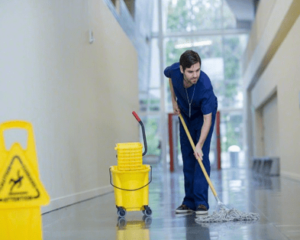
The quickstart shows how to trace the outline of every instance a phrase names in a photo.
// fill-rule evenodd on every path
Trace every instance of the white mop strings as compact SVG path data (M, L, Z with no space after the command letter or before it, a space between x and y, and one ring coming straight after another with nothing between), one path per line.
M218 211L214 211L213 214L207 216L201 217L196 218L196 222L203 223L220 222L239 221L255 221L259 219L259 214L257 213L251 213L253 212L248 213L242 212L235 209L229 209L223 206L221 206Z

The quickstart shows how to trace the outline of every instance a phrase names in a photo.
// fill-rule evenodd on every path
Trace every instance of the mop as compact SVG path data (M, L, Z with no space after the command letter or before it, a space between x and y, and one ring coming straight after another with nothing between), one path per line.
M225 206L220 200L210 179L207 173L201 160L201 159L197 158L198 161L206 179L208 183L217 202L217 210L213 212L213 214L207 216L203 216L196 218L196 222L201 223L225 222L236 221L255 221L259 219L259 214L255 213L247 213L234 209L230 209ZM191 145L194 151L195 151L195 145L191 137L184 120L180 113L179 115L180 119L187 135Z

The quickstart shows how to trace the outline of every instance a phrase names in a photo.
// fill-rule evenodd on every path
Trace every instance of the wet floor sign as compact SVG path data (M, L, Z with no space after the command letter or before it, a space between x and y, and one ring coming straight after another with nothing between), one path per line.
M9 122L6 122L0 125L0 240L42 240L42 226L40 206L48 204L50 199L39 178L38 163L35 148L35 144L32 125L30 123L21 121L13 121ZM27 149L23 149L19 143L14 143L10 150L6 150L5 146L4 131L8 130L13 128L18 128L27 130L28 136L27 145Z

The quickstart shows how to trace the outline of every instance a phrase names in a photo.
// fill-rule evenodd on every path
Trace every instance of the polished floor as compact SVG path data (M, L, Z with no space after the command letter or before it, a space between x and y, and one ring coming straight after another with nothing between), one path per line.
M260 214L260 220L253 222L237 222L202 224L195 223L195 214L183 215L176 215L174 210L181 202L184 195L183 184L183 176L181 171L171 174L157 165L153 167L153 179L149 189L149 205L153 210L152 216L145 218L141 212L128 212L124 218L118 218L116 211L113 192L52 212L43 215L43 230L44 240L79 240L108 239L137 240L149 239L158 240L162 239L175 240L213 239L228 240L279 240L288 239L293 240L300 239L300 182L281 177L269 177L258 175L246 168L231 168L211 172L211 179L222 202L227 206L246 212L255 212ZM211 214L216 208L216 201L210 191L209 201Z

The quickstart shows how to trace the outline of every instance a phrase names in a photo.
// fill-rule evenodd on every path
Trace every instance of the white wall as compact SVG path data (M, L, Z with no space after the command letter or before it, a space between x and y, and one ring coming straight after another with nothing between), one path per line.
M300 44L295 44L295 40L300 38L300 19L299 17L276 53L265 71L252 91L253 101L254 106L260 106L273 89L277 87L278 115L278 129L279 149L281 161L281 166L282 174L293 178L300 179L300 163L299 159L300 153L300 113L299 102L300 82L299 78L300 74Z
M268 155L280 155L281 174L285 176L300 180L300 163L299 159L300 153L300 113L299 102L300 82L299 78L300 74L300 41L300 1L290 1L277 0L271 14L268 25L263 36L277 31L281 34L274 35L274 39L263 49L265 38L261 39L245 72L244 79L246 83L245 86L250 94L251 101L247 103L247 109L260 109L266 102L270 101L271 98L276 92L277 96L277 107L270 108L269 114L264 121L267 122L271 121L272 127L278 129L276 133L269 129L270 134L264 140L265 147L273 144L272 149L268 147ZM278 23L272 25L272 19L277 16L277 18L284 19L279 25ZM262 52L266 52L272 58L261 61L264 56L260 57ZM260 75L253 75L262 65L264 69ZM284 11L279 12L280 6L286 6ZM273 142L275 137L278 132L278 142ZM260 143L254 142L256 146ZM288 32L283 30L288 28ZM279 14L287 14L282 16ZM254 151L254 155L258 153ZM253 74L251 78L251 71ZM261 50L259 54L258 50Z
M119 142L139 141L138 132L138 124L131 114L132 109L138 111L138 72L137 55L133 46L116 21L103 1L89 0L41 0L26 0L22 1L12 0L1 0L0 8L0 122L16 119L28 121L32 123L34 127L41 179L52 199L50 206L43 208L44 212L110 191L108 171L109 166L116 164L114 145ZM94 31L95 42L90 44L88 34L90 28Z
M279 134L278 115L278 111L277 96L275 93L269 100L262 108L263 127L264 149L264 155L267 156L280 156L279 139Z

